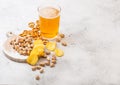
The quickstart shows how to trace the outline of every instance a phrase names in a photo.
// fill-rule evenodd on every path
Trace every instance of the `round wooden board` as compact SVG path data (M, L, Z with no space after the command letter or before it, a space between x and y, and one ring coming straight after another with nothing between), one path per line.
M20 53L16 53L18 52L14 50L10 44L10 41L18 37L19 36L13 35L15 36L10 37L4 42L3 47L3 51L6 57L11 60L17 62L22 63L26 63L26 60L28 56L24 56L19 54Z

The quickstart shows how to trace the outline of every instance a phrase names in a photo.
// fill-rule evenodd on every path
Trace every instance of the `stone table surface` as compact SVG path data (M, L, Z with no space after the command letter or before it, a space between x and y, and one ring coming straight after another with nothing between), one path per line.
M46 67L45 69L45 73L41 75L41 80L37 81L34 79L35 75L39 74L39 72L33 72L32 73L31 68L32 67L27 64L23 64L14 62L6 58L2 51L3 47L2 46L6 39L7 39L5 34L9 31L13 31L17 32L24 29L28 29L27 27L27 23L31 21L36 21L34 20L38 19L37 7L47 2L44 1L50 2L50 0L5 0L0 0L0 85L4 84L9 85L120 85L120 0L55 0L51 0L52 1L60 5L62 9L61 14L61 21L60 32L67 34L65 39L66 39L68 43L68 47L62 47L65 53L63 57L58 59L58 62L55 68L50 69L52 68Z

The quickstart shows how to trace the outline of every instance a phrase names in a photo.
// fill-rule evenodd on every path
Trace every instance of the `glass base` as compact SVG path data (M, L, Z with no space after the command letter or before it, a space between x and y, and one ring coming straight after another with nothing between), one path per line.
M55 40L56 39L58 35L54 36L56 37L51 38L41 37L44 39L51 40Z

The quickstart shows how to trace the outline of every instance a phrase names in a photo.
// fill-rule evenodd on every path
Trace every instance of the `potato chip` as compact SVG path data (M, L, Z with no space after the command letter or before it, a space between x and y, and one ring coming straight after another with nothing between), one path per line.
M56 42L49 42L46 44L46 48L51 51L54 51L56 47L57 43L56 45Z
M43 44L43 41L39 39L34 41L34 45Z
M58 48L56 48L55 51L55 55L59 57L62 57L64 54L63 50L62 50Z

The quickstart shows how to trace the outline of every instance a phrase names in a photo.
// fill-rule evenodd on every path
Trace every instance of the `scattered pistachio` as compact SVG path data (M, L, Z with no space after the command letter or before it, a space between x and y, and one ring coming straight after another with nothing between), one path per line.
M35 66L33 66L32 69L32 71L36 71L37 67Z
M39 65L43 67L45 66L45 63L44 62L40 62L40 64Z
M40 73L43 73L44 71L44 69L40 69Z
M61 41L61 37L57 37L56 40L56 42L60 42Z
M51 62L55 64L56 64L56 60L52 60Z
M59 34L60 37L63 38L66 36L63 34Z
M56 56L54 55L52 55L52 60L56 60Z
M54 63L50 63L50 67L54 67L56 65Z
M67 46L67 44L64 40L61 44L64 46Z
M36 80L40 80L40 76L38 74L35 78Z
M39 71L42 67L40 66L36 66L36 67Z

